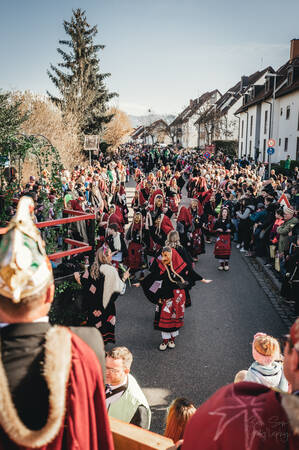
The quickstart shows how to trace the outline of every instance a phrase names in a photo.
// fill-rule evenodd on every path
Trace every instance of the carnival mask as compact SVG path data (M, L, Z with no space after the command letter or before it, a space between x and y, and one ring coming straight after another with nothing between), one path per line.
M163 201L161 196L157 196L155 200L155 203L158 208L162 207Z
M172 254L171 252L165 252L167 251L163 252L162 253L162 262L166 267L166 265L170 265L171 264Z
M198 206L198 205L196 201L192 201L191 206L193 210L196 210Z
M141 221L141 215L140 214L136 214L134 218L134 222L137 224L139 224Z

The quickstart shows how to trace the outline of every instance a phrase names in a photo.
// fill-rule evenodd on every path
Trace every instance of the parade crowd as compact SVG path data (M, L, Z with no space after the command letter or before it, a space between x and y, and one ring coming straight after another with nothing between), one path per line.
M101 155L89 166L61 172L63 209L95 214L95 219L75 222L68 228L68 236L75 240L87 243L94 249L71 266L71 272L84 297L84 319L80 327L63 328L50 326L47 317L53 297L53 274L69 274L71 261L49 264L41 238L48 240L49 228L42 229L42 238L33 223L64 217L56 208L61 194L51 187L46 170L38 180L32 175L25 186L20 190L18 207L10 205L12 219L3 235L0 248L0 319L2 363L0 369L5 401L0 399L0 448L61 448L112 449L113 445L107 415L150 430L151 411L146 398L130 371L134 355L125 347L114 347L117 297L129 289L142 289L144 295L153 305L153 327L162 335L158 351L174 351L187 308L192 307L191 290L199 282L209 284L213 280L204 278L197 272L197 262L204 257L207 245L213 246L216 269L225 273L231 270L230 261L231 252L242 252L246 258L260 257L282 283L282 294L295 315L299 317L299 189L299 168L282 175L272 170L267 174L266 166L253 160L230 158L221 152L208 158L196 150L125 144L113 155ZM189 399L178 398L169 406L164 434L184 449L272 449L299 448L299 318L284 341L284 357L280 340L257 330L252 343L253 362L250 367L235 374L235 382L222 388L197 409ZM43 379L40 366L50 367L52 357L61 353L58 346L65 349L65 358L57 357ZM134 198L128 204L126 189L128 181L135 186ZM58 247L63 247L62 229L59 225L55 230ZM32 382L41 393L31 404ZM29 348L27 356L19 354L24 345ZM55 378L55 370L62 374L61 379Z

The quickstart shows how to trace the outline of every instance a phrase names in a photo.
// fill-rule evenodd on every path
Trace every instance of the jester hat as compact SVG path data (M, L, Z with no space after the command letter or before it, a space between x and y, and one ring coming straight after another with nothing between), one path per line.
M0 245L0 294L15 303L19 303L24 298L37 294L50 283L53 282L53 276L51 264L46 254L44 241L42 239L39 231L33 221L34 202L31 197L23 196L19 201L16 214L12 219L5 230Z

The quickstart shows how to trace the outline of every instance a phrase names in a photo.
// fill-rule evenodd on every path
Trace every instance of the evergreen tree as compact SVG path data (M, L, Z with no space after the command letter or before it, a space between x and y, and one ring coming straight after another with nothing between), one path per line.
M11 93L7 92L0 92L0 146L4 145L10 141L13 136L17 133L20 126L29 116L20 112L21 101L16 101L12 98Z
M95 45L94 39L98 31L96 26L91 27L87 22L85 11L78 9L73 11L73 15L70 22L64 20L64 29L70 40L59 40L59 45L69 47L68 52L60 48L57 49L63 60L57 67L50 65L52 72L48 70L48 75L60 93L59 97L53 95L48 92L50 99L65 112L71 112L77 120L80 132L86 134L93 134L97 135L101 132L103 125L111 120L112 115L107 114L107 109L108 101L117 94L108 92L104 82L105 78L109 77L111 73L100 73L98 51L104 49L105 45Z

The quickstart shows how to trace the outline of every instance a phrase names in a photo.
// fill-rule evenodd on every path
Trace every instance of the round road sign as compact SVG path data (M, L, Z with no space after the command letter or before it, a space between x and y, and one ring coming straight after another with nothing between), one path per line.
M269 139L268 142L268 147L275 147L276 142L275 141L274 139Z
M276 150L272 147L269 147L267 150L268 155L273 155L275 151Z

